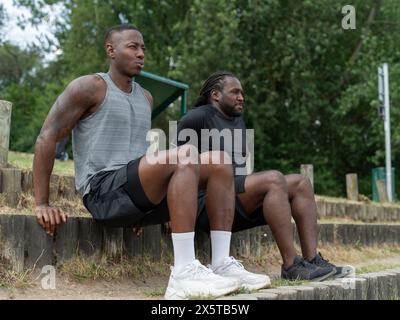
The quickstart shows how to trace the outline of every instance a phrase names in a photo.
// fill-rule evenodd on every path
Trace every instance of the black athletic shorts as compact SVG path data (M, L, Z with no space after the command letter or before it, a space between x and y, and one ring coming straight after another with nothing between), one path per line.
M234 219L232 227L232 232L235 232L259 226L267 224L263 214L262 207L257 208L255 211L250 214L246 214L238 196L236 196L235 203L235 210ZM198 215L196 227L208 233L210 230L209 221L206 209L205 202L205 193L199 193L198 202ZM235 195L245 192L245 180L247 176L243 175L234 177L235 187Z
M169 221L169 215L166 198L158 205L154 205L147 197L140 182L138 171L139 162L141 158L129 162L128 164L114 171L102 171L96 174L90 181L90 192L82 198L84 204L95 220L104 225L112 227L128 227L152 225L161 224Z

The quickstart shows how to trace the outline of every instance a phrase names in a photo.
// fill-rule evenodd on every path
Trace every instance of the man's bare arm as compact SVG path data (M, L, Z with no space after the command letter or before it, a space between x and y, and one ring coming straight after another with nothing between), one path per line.
M36 142L35 149L35 154L33 164L33 174L35 194L35 210L38 222L45 230L48 234L53 234L57 223L66 222L66 215L58 210L49 205L49 181L54 164L57 141L67 136L82 117L98 106L104 97L106 89L104 81L96 76L92 75L82 77L72 81L61 95L57 99L55 103L52 107L44 123Z
M145 95L149 102L151 109L153 109L153 105L154 103L153 98L151 94L148 90L144 89L143 90Z

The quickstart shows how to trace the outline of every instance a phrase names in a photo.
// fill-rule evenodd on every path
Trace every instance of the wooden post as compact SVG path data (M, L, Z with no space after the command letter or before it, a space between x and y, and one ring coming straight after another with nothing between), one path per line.
M50 176L49 191L49 200L52 202L58 200L59 194L59 188L60 180L60 176L53 174Z
M8 205L12 207L16 207L18 203L19 199L19 194L21 191L21 171L16 169L10 168L1 168L2 182L2 192L6 194L6 200Z
M6 167L8 160L9 140L10 130L11 116L12 104L7 101L0 100L0 167Z
M309 179L313 187L314 187L313 174L313 165L309 164L301 164L300 169L300 173Z
M120 260L122 256L123 244L123 228L104 227L103 232L103 255L108 258Z
M357 174L346 174L346 183L347 197L349 200L358 201L359 192L358 189L358 181Z
M60 176L59 187L59 195L66 199L71 200L75 199L75 178L72 176Z
M55 239L55 250L56 260L57 264L62 263L68 260L77 256L78 250L79 219L75 217L76 218L69 218L67 223L63 223L57 227Z
M90 257L94 260L100 260L103 240L103 227L91 218L79 218L78 236L79 250L79 254L86 258Z
M25 221L25 227L24 246L25 254L24 267L29 268L41 268L46 265L52 265L54 257L53 253L54 245L54 238L48 235L38 223L35 216L26 216Z
M21 181L22 191L28 193L32 193L33 195L33 176L32 171L27 170L23 170L21 174L22 174Z
M24 265L24 253L25 249L24 245L25 227L25 216L12 214L13 215L0 214L0 256L4 257L11 265L12 271L22 272Z
M378 192L380 202L388 202L388 197L386 187L386 181L384 180L378 179L380 180L376 180L376 181Z
M150 258L155 261L159 261L161 258L161 225L149 225L151 226L146 226L143 230L143 255L146 256L146 255Z

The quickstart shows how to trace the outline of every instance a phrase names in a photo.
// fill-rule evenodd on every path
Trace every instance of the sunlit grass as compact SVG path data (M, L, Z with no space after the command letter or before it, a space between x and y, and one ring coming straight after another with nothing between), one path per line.
M8 162L13 166L23 170L32 170L33 158L34 154L26 153L19 152L9 151L8 156ZM55 162L53 170L53 174L73 176L75 173L73 160L69 160L65 161L55 160Z

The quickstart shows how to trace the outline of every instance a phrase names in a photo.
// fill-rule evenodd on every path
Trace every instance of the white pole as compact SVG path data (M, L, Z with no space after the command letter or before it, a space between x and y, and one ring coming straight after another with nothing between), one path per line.
M390 120L390 113L389 90L389 81L388 64L384 62L383 67L383 78L384 100L384 106L385 112L384 119L385 141L386 170L386 183L388 198L389 202L392 202L393 198L392 181L392 177L391 154L391 143Z

